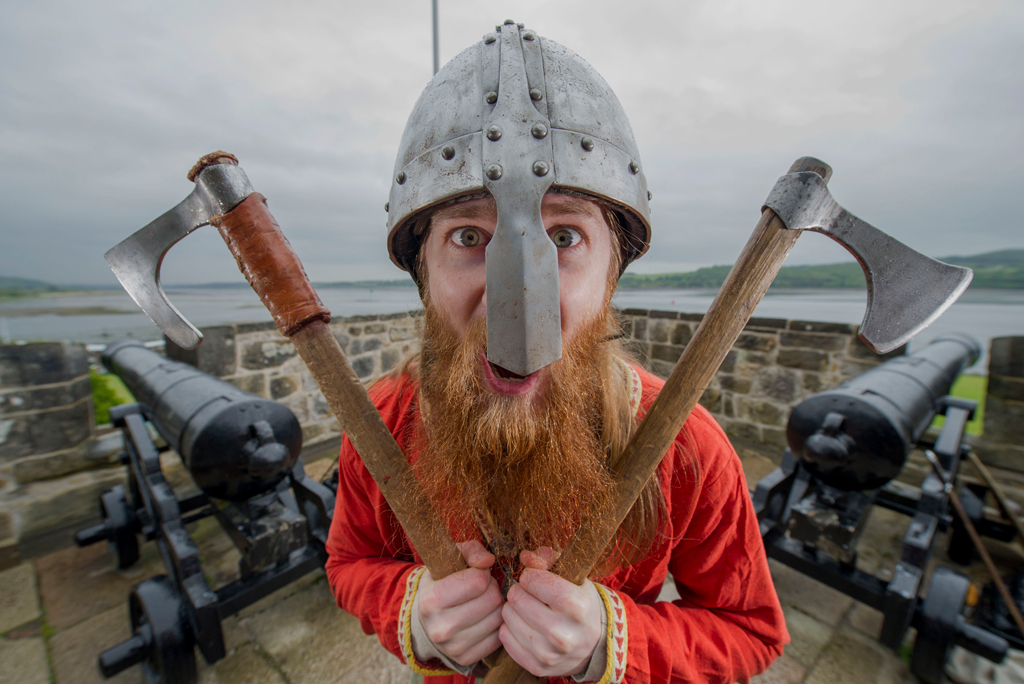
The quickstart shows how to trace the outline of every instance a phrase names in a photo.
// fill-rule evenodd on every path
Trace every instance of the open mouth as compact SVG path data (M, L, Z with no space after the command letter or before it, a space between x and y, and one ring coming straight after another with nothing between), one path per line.
M500 394L522 394L529 391L533 386L538 376L537 372L525 376L517 374L493 363L488 360L485 352L481 352L481 359L486 383L493 392Z

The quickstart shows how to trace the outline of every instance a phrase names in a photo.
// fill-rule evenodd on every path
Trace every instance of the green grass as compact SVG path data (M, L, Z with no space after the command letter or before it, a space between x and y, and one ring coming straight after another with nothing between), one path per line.
M99 373L94 369L90 369L90 376L95 413L95 420L97 425L102 425L110 422L109 407L136 401L134 397L117 376L109 373Z
M987 377L976 375L961 375L953 385L950 392L951 396L973 400L979 403L973 419L967 423L966 433L974 435L981 435L983 431L984 408L987 386ZM944 423L944 416L937 416L931 426L939 430Z

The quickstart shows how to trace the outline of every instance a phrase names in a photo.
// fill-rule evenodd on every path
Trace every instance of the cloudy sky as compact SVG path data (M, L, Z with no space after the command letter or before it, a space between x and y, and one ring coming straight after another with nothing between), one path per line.
M584 2L440 0L441 57L444 62L509 17L573 49L597 68L617 92L633 124L653 196L653 249L632 270L663 273L732 262L757 221L760 204L778 176L799 156L813 154L833 165L832 193L848 209L919 250L936 257L1024 247L1024 76L1024 3L1015 0L701 1L588 0ZM101 255L110 247L181 200L192 190L184 173L205 152L224 148L237 155L316 281L398 278L384 248L384 204L404 119L431 74L430 2L202 2L7 1L0 36L0 273L64 284L113 284ZM240 277L217 234L205 227L173 249L164 264L165 283L231 282ZM789 263L833 262L848 259L842 249L818 235L801 239Z

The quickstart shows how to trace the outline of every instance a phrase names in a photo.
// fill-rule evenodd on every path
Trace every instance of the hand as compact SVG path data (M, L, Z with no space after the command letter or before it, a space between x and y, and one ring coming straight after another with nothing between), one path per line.
M499 632L502 644L513 659L531 673L540 677L570 676L585 671L596 647L602 636L603 603L595 587L589 580L578 586L548 571L558 556L549 548L543 546L535 552L523 551L519 558L526 569L522 572L519 582L510 588L502 614L504 623Z
M426 634L438 649L453 661L461 665L467 665L477 662L501 646L498 631L502 623L502 598L498 584L488 571L496 559L478 540L458 544L469 568L435 582L427 570L420 581L418 600L419 618Z

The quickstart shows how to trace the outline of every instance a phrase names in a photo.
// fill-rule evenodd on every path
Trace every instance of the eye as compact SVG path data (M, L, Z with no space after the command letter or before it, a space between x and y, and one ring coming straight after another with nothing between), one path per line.
M484 235L479 229L471 227L457 228L451 235L451 239L455 244L466 247L475 247L487 241Z
M557 248L561 249L571 247L577 244L582 240L582 236L576 229L563 227L553 231L550 236Z

